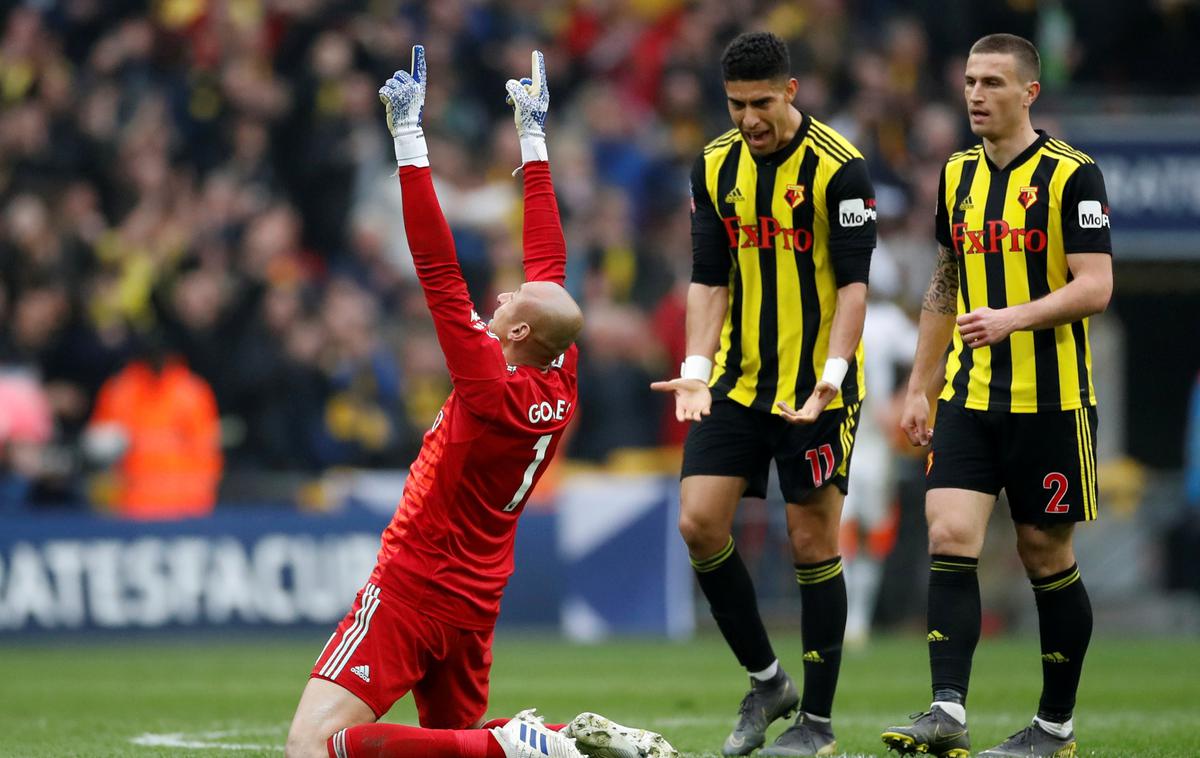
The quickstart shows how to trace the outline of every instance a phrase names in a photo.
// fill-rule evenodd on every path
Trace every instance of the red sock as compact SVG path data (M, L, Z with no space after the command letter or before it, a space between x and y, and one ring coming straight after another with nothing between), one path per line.
M503 750L492 734L486 729L451 730L429 729L404 725L375 723L355 726L337 732L327 742L328 758L505 758Z
M507 718L501 718L488 721L481 728L486 729L497 728L502 727L508 723L511 719ZM544 724L544 726L552 731L559 731L565 727L565 724Z

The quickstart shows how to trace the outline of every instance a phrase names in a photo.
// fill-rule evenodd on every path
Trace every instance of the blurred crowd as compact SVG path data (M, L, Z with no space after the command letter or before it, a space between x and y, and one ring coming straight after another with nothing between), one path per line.
M424 119L435 179L473 298L483 313L521 278L519 154L502 82L528 70L530 49L545 50L552 97L549 145L571 258L569 284L586 312L579 421L568 455L601 462L616 448L677 444L685 432L647 383L673 373L683 354L684 295L690 271L687 170L707 140L729 128L718 64L723 45L739 31L765 27L788 39L800 88L797 105L832 125L866 153L878 195L880 244L871 291L915 313L931 266L931 213L940 163L969 139L958 103L963 55L976 36L1001 29L1028 35L1042 45L1048 88L1161 90L1195 81L1197 14L1194 2L1040 2L944 3L890 0L580 0L569 2L253 0L45 0L6 6L0 34L0 509L97 502L131 516L150 515L165 486L178 493L169 516L207 511L230 473L406 467L450 387L408 257L391 146L375 91L420 41L426 46L431 80Z

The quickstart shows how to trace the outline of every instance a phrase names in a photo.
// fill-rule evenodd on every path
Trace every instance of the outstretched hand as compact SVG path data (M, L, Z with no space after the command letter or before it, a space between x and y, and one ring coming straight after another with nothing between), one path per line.
M784 402L780 400L777 404L783 418L792 424L810 424L816 421L819 416L837 395L839 390L833 385L824 381L819 381L802 407L797 411Z
M667 381L653 382L650 386L652 390L662 392L674 392L676 401L676 417L678 421L700 421L702 417L710 414L712 401L711 393L707 384L699 379L678 378Z

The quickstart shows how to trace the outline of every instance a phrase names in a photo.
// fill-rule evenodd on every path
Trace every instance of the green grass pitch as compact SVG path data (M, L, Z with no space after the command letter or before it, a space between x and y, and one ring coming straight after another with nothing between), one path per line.
M79 647L0 644L0 757L98 756L279 756L291 713L312 661L325 640L315 636L308 641L258 639L226 644L191 642L107 644ZM497 639L490 716L508 715L536 705L550 722L565 721L581 710L595 710L618 721L659 730L688 755L716 755L747 683L719 639L708 636L686 643L627 641L576 647L551 638L509 635ZM1124 641L1101 637L1092 642L1076 717L1081 756L1200 757L1200 639ZM928 704L925 642L915 634L881 641L845 659L833 719L841 750L850 756L885 756L878 732ZM976 749L988 747L1029 722L1040 689L1040 667L1034 639L985 639L975 659L969 724ZM776 633L777 653L794 674L801 674L798 636ZM415 724L414 708L406 697L387 719ZM767 739L784 728L777 722Z

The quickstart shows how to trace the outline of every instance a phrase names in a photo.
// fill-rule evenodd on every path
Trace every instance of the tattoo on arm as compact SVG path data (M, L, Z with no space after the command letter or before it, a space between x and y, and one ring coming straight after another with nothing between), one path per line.
M939 245L938 258L933 275L922 305L923 310L942 315L952 315L956 313L959 278L957 262L954 252L944 246Z

